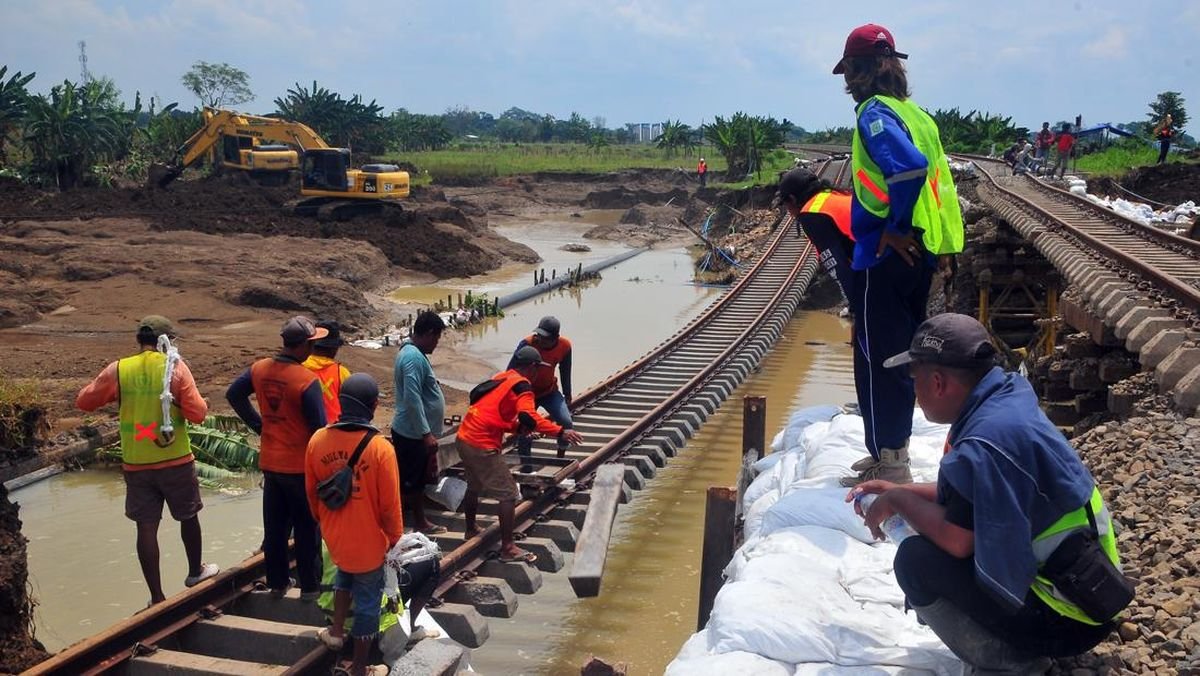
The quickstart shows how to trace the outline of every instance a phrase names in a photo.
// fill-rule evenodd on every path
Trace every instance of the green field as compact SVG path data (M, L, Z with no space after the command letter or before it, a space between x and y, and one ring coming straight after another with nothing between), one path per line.
M1077 158L1073 163L1076 169L1091 176L1119 177L1137 167L1152 165L1158 161L1158 148L1139 141L1118 143L1100 151L1087 154ZM1168 162L1193 161L1184 159L1177 153L1171 152L1168 156Z
M638 168L677 169L693 174L699 154L666 156L665 152L650 145L625 145L594 148L579 144L482 144L465 144L454 149L405 153L397 153L396 158L413 164L418 169L413 183L456 183L488 180L499 177L544 172L583 173L601 173ZM725 162L719 155L705 156L712 172L724 171Z

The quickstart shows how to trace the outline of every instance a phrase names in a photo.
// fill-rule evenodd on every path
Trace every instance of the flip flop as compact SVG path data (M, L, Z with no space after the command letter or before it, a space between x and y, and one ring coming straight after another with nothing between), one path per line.
M442 634L438 629L428 629L420 625L409 637L407 642L410 646L424 639L433 639L440 638Z
M510 554L500 553L498 560L504 563L513 563L517 562L532 563L536 561L536 555L535 553L523 550L517 550L521 553L515 554Z
M448 529L442 525L435 524L426 529L422 529L418 531L426 535L434 535L446 533Z

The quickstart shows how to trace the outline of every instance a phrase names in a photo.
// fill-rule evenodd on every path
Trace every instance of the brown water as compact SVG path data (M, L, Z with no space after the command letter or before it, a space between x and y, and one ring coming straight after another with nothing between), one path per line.
M793 407L854 401L853 375L847 323L825 313L798 313L773 351L766 358L759 372L746 381L665 469L618 514L599 598L575 599L565 575L572 562L569 554L564 573L544 576L544 587L534 596L519 596L519 610L511 620L489 618L491 639L471 656L474 667L483 674L576 674L590 655L631 664L630 674L660 674L696 627L698 580L706 489L712 485L734 485L740 463L742 396L767 396L767 439L781 428Z

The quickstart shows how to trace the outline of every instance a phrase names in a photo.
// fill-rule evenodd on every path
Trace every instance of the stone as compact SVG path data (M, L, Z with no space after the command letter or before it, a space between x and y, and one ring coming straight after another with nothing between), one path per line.
M1123 641L1132 641L1138 638L1139 635L1137 625L1130 622L1122 622L1118 629L1118 634Z

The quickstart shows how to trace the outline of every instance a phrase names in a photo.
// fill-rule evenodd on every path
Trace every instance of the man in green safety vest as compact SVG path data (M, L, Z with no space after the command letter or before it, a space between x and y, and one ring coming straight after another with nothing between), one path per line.
M900 541L893 569L909 605L957 656L981 673L1028 674L1045 672L1052 658L1075 655L1091 649L1113 630L1115 616L1133 600L1133 587L1121 574L1112 523L1096 483L1074 450L1039 408L1037 397L1026 378L994 366L996 351L985 328L970 316L946 312L919 326L908 349L885 360L885 367L908 370L914 379L917 399L930 422L951 424L936 483L900 485L878 479L862 483L848 494L847 502L864 493L879 495L863 515L868 528L879 538L881 521L898 514L918 533Z
M882 367L883 359L906 348L917 326L925 319L928 296L935 267L949 271L950 256L963 250L963 226L956 191L934 121L910 97L905 70L891 33L881 25L869 24L854 29L847 39L843 56L832 72L844 75L847 91L855 101L857 118L852 150L853 191L851 225L855 246L851 262L853 278L850 310L854 317L854 360L857 400L864 419L868 457L852 465L857 474L842 481L847 487L874 478L898 482L911 481L907 450L915 398L910 377Z
M137 556L154 605L166 599L161 582L157 533L165 501L174 520L179 521L188 564L185 586L190 587L219 573L218 565L201 563L202 535L197 514L203 506L187 429L188 422L201 423L207 415L207 403L199 394L193 377L185 362L158 349L161 336L174 337L173 325L164 317L150 314L139 322L135 336L141 352L108 364L77 396L76 407L89 412L113 402L119 403L119 429L126 494L125 513L137 526ZM171 400L169 418L163 419L164 382L168 367L171 371L168 391Z

